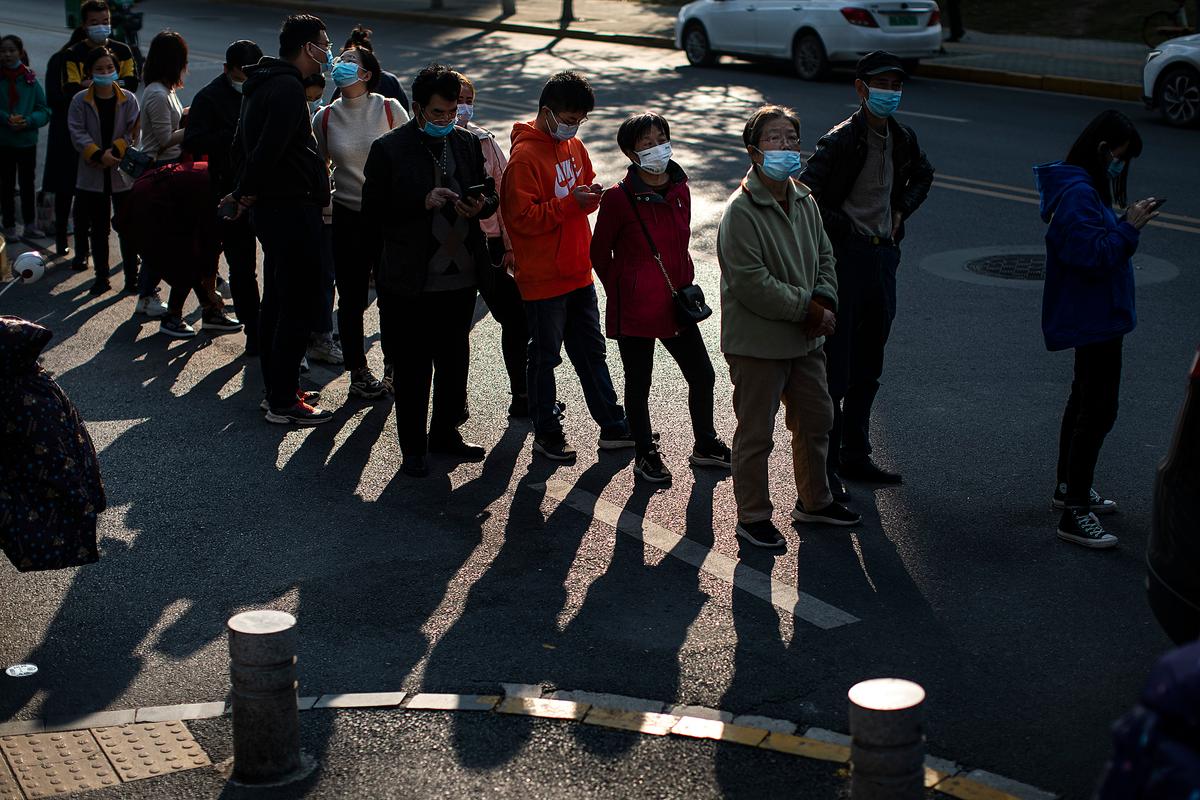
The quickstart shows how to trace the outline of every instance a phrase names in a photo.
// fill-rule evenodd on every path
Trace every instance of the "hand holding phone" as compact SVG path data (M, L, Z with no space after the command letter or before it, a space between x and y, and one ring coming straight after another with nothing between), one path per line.
M1167 200L1167 198L1149 198L1149 210L1153 212L1163 205Z

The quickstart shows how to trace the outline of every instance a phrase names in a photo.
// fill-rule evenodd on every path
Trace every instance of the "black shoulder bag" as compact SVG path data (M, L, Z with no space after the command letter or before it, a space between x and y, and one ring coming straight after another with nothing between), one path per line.
M661 256L638 209L636 199L632 191L626 183L622 181L621 186L631 203L633 210L649 246L653 257L658 265L671 292L678 323L682 325L696 324L710 317L713 312L706 302L702 289L693 282L677 288L673 285L665 267Z

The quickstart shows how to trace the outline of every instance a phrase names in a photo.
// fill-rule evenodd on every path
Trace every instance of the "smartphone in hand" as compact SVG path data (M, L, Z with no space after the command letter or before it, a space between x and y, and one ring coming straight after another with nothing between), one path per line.
M1153 202L1150 204L1149 209L1151 212L1155 211L1163 205L1167 200L1167 198L1155 198Z

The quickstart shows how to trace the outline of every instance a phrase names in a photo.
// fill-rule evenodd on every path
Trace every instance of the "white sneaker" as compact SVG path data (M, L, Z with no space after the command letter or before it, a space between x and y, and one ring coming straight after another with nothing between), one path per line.
M313 340L308 347L306 355L309 360L334 365L340 365L344 363L343 354L339 344L331 339Z
M167 315L168 309L166 305L155 294L138 298L135 308L135 314L143 314L151 318L161 318Z

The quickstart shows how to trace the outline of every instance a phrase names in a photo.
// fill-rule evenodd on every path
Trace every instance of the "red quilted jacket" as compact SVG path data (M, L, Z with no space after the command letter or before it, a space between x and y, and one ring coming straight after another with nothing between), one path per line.
M672 338L680 333L671 292L635 214L634 206L623 186L628 186L636 199L637 210L660 254L672 285L677 288L694 281L694 267L688 250L690 238L690 193L685 172L672 161L668 169L670 184L664 197L646 185L632 166L624 180L604 193L592 237L591 250L592 265L607 292L606 335L613 339L621 335L655 338Z

